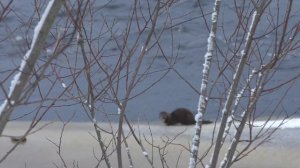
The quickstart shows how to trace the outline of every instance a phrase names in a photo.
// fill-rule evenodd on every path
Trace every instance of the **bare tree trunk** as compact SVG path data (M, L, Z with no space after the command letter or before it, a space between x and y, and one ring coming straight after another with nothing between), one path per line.
M4 102L0 108L0 136L4 129L15 106L19 103L19 99L23 90L24 89L33 70L36 62L42 50L47 37L51 27L55 19L58 12L63 4L64 0L51 0L48 4L42 17L40 21L35 28L33 37L30 48L25 55L19 69L19 72L16 74L11 82L10 90L8 95Z
M200 140L202 121L202 117L206 110L208 102L208 97L207 88L209 75L213 53L215 46L215 40L217 28L217 22L219 14L221 4L221 0L216 0L215 2L214 11L212 14L212 24L210 32L208 39L208 42L207 51L204 57L205 57L205 61L203 65L203 74L201 86L200 91L200 96L198 104L197 114L195 117L196 122L195 129L195 133L193 138L192 143L191 155L189 163L189 168L193 168L196 167L197 158L198 154L198 149L200 144Z

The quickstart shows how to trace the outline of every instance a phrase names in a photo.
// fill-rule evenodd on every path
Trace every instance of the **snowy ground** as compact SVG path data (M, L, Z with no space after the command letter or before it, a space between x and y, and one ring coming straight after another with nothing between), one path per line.
M266 125L266 127L277 128L279 126L280 129L296 128L300 128L300 118L293 118L288 120L287 120L283 122L281 121L283 120L273 120L269 121ZM258 121L254 123L255 125L259 126L264 124L266 122L262 121Z
M299 141L300 129L294 129L299 127L298 123L299 119L294 119L282 127L283 129L279 129L271 140L237 163L234 167L245 168L261 167L268 168L282 168L284 167L295 168L299 167L300 163L299 159L300 155L300 143ZM53 143L59 144L59 138L62 127L62 123L57 122L50 125L38 132L29 136L26 143L18 147L0 166L1 167L29 167L33 168L46 167L62 167L62 162L57 154L58 149ZM62 138L61 154L67 165L71 167L78 164L78 167L94 167L97 163L95 156L100 157L98 143L91 135L94 131L91 123L81 123L77 122L68 124ZM167 149L166 160L170 167L175 167L177 163L179 168L188 166L189 153L180 146L175 144L181 144L188 147L191 141L191 137L194 131L193 126L177 126L167 127L158 122L156 125L134 124L135 132L140 134L143 140L143 134L149 140L157 145L162 147L164 143L161 141L169 139L169 140L179 133L182 133L173 141L174 145L170 145ZM135 167L150 167L143 155L142 151L131 136L128 140L129 147L134 161ZM27 122L11 122L5 130L4 134L15 135L20 135L30 123ZM210 139L213 129L213 125L204 125L202 133L202 138L200 149L207 149L210 144ZM0 138L0 149L1 147L0 158L4 155L12 145L9 138L3 138ZM161 167L160 160L157 154L157 150L153 149L153 155L155 167ZM114 153L110 160L113 167L117 167L116 158ZM144 144L148 153L152 158L152 148L146 143ZM110 125L102 123L102 128L109 129ZM126 168L128 165L125 153L124 152L124 162ZM103 138L108 142L109 135L103 134ZM150 129L153 139L150 138ZM180 162L175 161L180 157ZM111 127L116 128L114 124ZM125 127L125 131L129 130ZM101 164L101 167L105 166Z

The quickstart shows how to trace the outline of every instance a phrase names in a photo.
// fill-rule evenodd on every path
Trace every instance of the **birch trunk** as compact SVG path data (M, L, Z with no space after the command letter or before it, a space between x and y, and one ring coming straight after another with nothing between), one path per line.
M208 95L207 88L209 75L210 71L212 56L215 46L215 40L217 28L217 22L219 14L221 4L221 0L216 0L214 6L214 11L212 14L212 23L210 33L208 39L207 51L205 55L205 61L203 65L203 70L202 74L203 74L201 86L200 91L200 96L198 104L197 114L195 117L196 123L195 127L195 131L192 142L192 146L190 159L189 164L189 168L195 168L196 166L197 159L198 155L198 151L200 143L200 139L202 123L202 117L206 110L208 102Z
M19 71L14 77L14 78L11 82L11 84L8 96L4 101L0 108L0 135L1 135L10 117L10 116L14 109L14 106L18 104L19 99L23 90L27 84L28 80L34 69L34 66L40 54L46 40L51 27L55 19L58 12L63 4L64 0L51 0L46 8L44 13L36 27L34 33L33 38L30 49L28 50L23 59L20 66Z

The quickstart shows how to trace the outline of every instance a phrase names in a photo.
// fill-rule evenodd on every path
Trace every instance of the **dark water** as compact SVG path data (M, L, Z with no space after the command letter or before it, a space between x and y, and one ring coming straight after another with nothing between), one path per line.
M166 28L159 41L167 58L176 63L174 67L195 89L199 90L201 81L203 59L206 49L208 31L202 14L206 14L205 19L210 22L213 3L207 0L200 1L202 13L197 2L189 0L176 2L167 12L162 12L155 30L157 34ZM139 95L130 100L126 109L126 114L131 121L151 121L158 120L159 111L171 111L179 107L186 107L196 112L199 97L198 93L185 82L172 70L168 71L169 67L161 52L157 52L157 48L148 52L142 65L141 71L149 72L141 81L134 90L132 96ZM39 91L35 92L30 100L32 102L39 100L41 95L46 95L51 87L50 82L55 82L55 75L60 76L59 80L49 94L49 98L54 99L62 93L61 100L56 105L48 110L51 101L47 101L39 107L37 103L32 103L16 108L12 118L19 118L25 120L31 119L39 110L38 117L45 113L44 120L57 120L59 116L65 120L75 115L72 120L85 122L88 118L78 99L74 99L78 94L78 90L72 88L69 93L62 94L63 90L62 82L68 84L73 80L69 77L70 73L65 67L69 65L75 66L79 69L83 67L82 58L76 54L78 50L75 45L67 50L64 55L58 58L46 73L47 79L40 81ZM4 87L8 89L10 82L6 78L19 64L22 57L28 48L34 27L38 20L38 14L34 12L33 1L27 0L23 1L15 1L11 6L13 11L9 13L5 19L0 22L0 74ZM94 13L93 19L89 15L85 21L86 28L93 28L88 30L92 37L96 37L103 33L92 46L103 48L103 62L110 67L115 66L117 57L119 53L116 43L109 41L111 34L105 33L108 29L105 24L112 26L111 30L116 37L121 40L128 21L133 1L114 0L109 3L96 0L91 7ZM263 94L256 108L255 116L263 118L268 117L272 113L282 116L296 112L299 106L300 85L298 79L279 89L269 90ZM226 41L235 30L238 20L234 11L242 8L241 4L234 5L233 1L224 1L221 9L222 14L220 18L222 25L217 36L217 44L227 59L232 58L231 50L235 48L235 43L242 42L245 38L242 33L235 36L233 42ZM271 88L292 78L300 73L300 62L299 49L294 49L280 64L265 88ZM233 69L229 67L224 73L223 77L218 80L212 93L212 98L205 117L211 119L216 119L223 103L224 93L228 88L233 74ZM108 98L96 101L96 109L99 121L107 121L106 115L112 120L117 119L117 106ZM57 29L52 29L53 36L50 36L39 63L41 65L53 43L58 32L63 31L67 12L61 11L55 23ZM270 47L274 42L276 35L273 31L264 37L259 45L261 54L267 60L272 53ZM225 62L220 51L218 54L218 62L215 58L211 75L212 81L219 75L218 67ZM291 25L299 23L300 1L295 1L293 7ZM139 33L137 25L133 24L129 36L128 46L132 45ZM83 94L87 93L87 82L83 73L76 80ZM265 17L257 31L258 36L268 30L269 18ZM99 81L105 77L95 65L94 70L93 82ZM123 99L125 91L125 79L120 80L118 96ZM141 9L146 18L149 7L146 1L141 1ZM137 51L140 51L147 34L147 29L140 39ZM270 15L277 12L277 4L275 3L267 10ZM164 75L167 74L158 83L145 92L143 91ZM284 8L279 8L279 19L284 17ZM242 111L247 104L243 101L237 111ZM255 67L258 63L254 56L250 60ZM286 1L279 1L279 7L286 6ZM132 63L135 63L138 52L135 52ZM1 89L0 97L3 101L4 93ZM150 1L150 9L154 7L154 2ZM251 67L247 66L245 71L251 71ZM39 8L43 9L46 5L42 3ZM143 18L138 18L139 23L143 23ZM149 71L145 71L149 65L152 65ZM101 86L94 88L101 90ZM282 94L286 96L281 100ZM247 72L243 78L246 79ZM299 112L294 115L299 116ZM224 35L222 29L226 32ZM33 16L32 20L28 19Z

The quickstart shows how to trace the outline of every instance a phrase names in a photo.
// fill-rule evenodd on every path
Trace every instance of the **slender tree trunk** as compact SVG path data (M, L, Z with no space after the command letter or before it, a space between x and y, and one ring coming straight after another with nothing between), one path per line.
M31 74L34 69L34 66L40 54L46 40L51 27L55 19L58 12L63 4L64 0L51 0L46 8L44 13L39 22L35 28L33 37L30 49L28 50L23 59L20 66L19 71L14 77L11 84L8 96L4 101L0 108L0 135L1 135L6 125L15 106L19 103L19 99L23 90L27 84L29 78Z
M216 0L215 2L214 11L212 14L212 23L210 33L208 39L207 51L204 57L205 57L205 61L203 65L203 74L201 86L200 91L200 96L198 104L197 114L195 117L196 122L195 129L195 133L193 138L192 143L191 155L189 163L189 168L195 168L196 166L197 159L199 146L200 144L200 139L202 123L202 117L206 110L208 102L208 97L207 88L210 70L213 53L215 46L215 42L217 27L217 22L219 14L221 4L221 0Z
M267 78L268 74L264 75L260 73L259 76L258 83L251 96L250 104L249 105L246 110L246 111L243 112L242 119L239 125L236 129L236 131L233 139L226 155L221 163L220 167L223 168L229 168L232 164L232 160L233 156L238 144L243 131L245 125L247 120L250 115L250 113L254 110L256 103L258 100L260 96L261 92L263 88L263 84Z

